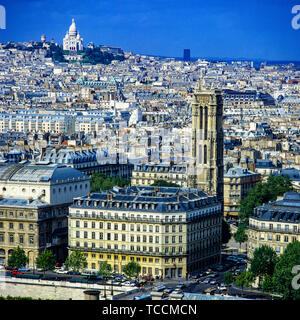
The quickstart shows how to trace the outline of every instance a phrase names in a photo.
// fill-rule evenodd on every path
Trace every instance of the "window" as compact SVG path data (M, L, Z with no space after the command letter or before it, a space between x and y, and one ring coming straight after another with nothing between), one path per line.
M9 223L9 229L13 229L14 228L13 223Z
M29 242L30 244L34 244L34 236L29 236Z
M80 238L80 232L78 231L76 231L76 238Z
M76 221L76 227L78 227L79 229L80 225L80 221Z
M14 241L14 236L12 235L10 235L9 238L10 243L13 243Z

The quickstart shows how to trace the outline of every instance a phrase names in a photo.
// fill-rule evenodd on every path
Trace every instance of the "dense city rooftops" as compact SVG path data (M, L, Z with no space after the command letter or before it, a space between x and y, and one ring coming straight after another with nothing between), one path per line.
M149 186L147 187L134 186L122 188L115 187L111 190L104 192L95 193L82 197L74 199L73 204L70 208L103 209L139 211L168 212L179 212L195 210L207 207L218 205L216 196L210 196L199 189L178 188L170 187L155 187Z
M280 222L285 222L300 223L300 194L294 191L289 192L285 193L283 199L268 203L259 207L255 208L255 212L253 218L260 220Z

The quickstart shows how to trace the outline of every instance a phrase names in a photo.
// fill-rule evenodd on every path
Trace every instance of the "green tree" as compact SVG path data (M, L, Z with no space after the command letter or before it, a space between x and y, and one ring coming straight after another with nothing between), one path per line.
M276 264L274 269L273 278L274 290L278 293L283 294L283 299L290 300L300 300L300 290L295 290L292 285L292 281L295 276L292 272L294 266L300 265L300 242L296 241L288 244L284 252L280 255L279 260Z
M87 263L86 258L82 252L78 250L74 250L67 258L65 262L67 269L70 269L77 272L83 268L86 267Z
M269 246L265 245L262 246L254 250L253 257L251 261L251 265L249 270L254 276L255 277L259 277L259 285L260 285L263 278L263 277L267 275L272 276L274 271L275 266L278 260L278 257L274 249Z
M229 285L233 282L233 276L231 272L229 271L227 271L224 276L223 283L224 281L224 284L228 286Z
M137 263L133 261L131 261L125 265L123 269L124 272L127 276L132 277L138 277L139 274L141 269L141 266Z
M130 179L123 178L117 177L107 177L103 174L99 173L95 173L91 175L90 186L90 190L91 192L95 192L112 189L115 186L123 187L127 185L130 185Z
M229 271L227 271L224 276L223 283L224 281L224 283L227 287L227 294L228 292L229 286L231 285L234 279L233 278L233 274Z
M262 285L261 287L264 292L267 292L272 293L274 290L274 285L272 275L271 277L268 273L264 278L263 283L262 281Z
M110 276L112 272L112 268L110 264L108 264L105 260L100 266L100 268L98 272L98 274L104 277Z
M246 271L241 272L236 278L234 282L235 285L242 288L242 296L244 293L244 288L246 287L250 287L254 280L254 277L252 273L248 271L244 270Z
M224 220L226 219L222 219L222 244L224 244L228 243L232 235L230 231L230 227L228 223Z
M181 186L175 183L170 182L163 180L157 180L152 184L150 185L152 186L167 187L179 187Z
M20 268L25 267L28 262L28 258L26 255L25 251L18 246L16 249L14 249L8 259L8 266L12 267L12 268L16 269Z
M239 243L240 247L241 250L241 244L247 241L248 239L248 237L245 230L245 227L241 225L239 225L237 230L233 235L234 240Z
M288 176L280 176L270 175L266 182L261 182L257 183L254 187L249 190L247 197L241 200L239 210L239 218L247 227L249 217L254 213L254 208L260 206L265 203L276 200L278 196L282 196L284 193L292 190L292 185L290 180Z
M36 264L37 268L41 268L43 272L50 270L50 271L54 270L55 266L56 259L55 258L52 251L50 250L46 250L42 252L41 252L36 259Z

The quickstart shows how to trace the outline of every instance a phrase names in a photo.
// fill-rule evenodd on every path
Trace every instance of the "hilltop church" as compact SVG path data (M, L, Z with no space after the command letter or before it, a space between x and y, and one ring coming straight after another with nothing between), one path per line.
M69 28L63 40L63 50L66 50L72 52L82 51L83 49L83 40L80 36L79 31L78 33L76 26L75 21L76 20L72 19L72 23Z

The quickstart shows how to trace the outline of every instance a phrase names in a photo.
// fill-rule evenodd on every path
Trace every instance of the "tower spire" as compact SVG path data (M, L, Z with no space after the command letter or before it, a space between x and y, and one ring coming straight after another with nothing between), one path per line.
M200 69L200 73L199 86L199 91L203 91L204 90L205 82L203 76L203 71L204 70Z

